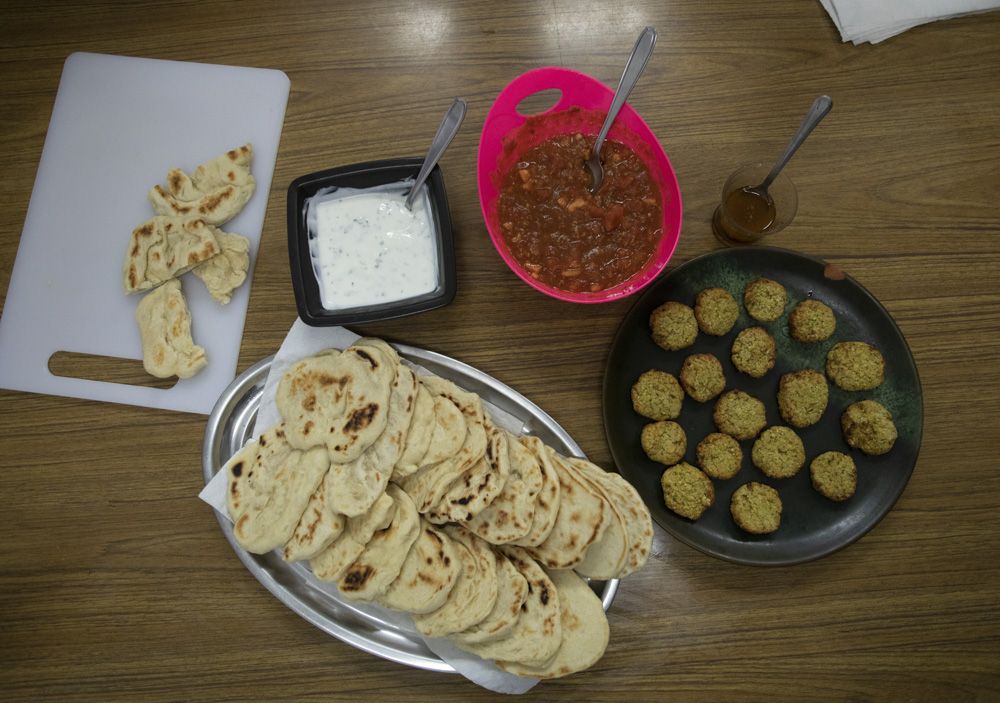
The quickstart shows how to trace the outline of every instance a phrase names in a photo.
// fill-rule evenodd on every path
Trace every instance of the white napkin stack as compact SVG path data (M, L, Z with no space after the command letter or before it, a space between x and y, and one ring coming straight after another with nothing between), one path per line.
M820 0L841 34L843 41L850 41L857 45L866 42L875 44L921 24L1000 8L1000 0Z

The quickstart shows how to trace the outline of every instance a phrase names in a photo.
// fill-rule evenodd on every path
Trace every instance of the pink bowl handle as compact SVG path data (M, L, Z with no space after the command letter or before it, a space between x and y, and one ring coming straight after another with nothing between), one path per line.
M613 95L611 89L591 77L573 70L557 67L544 67L529 71L517 77L500 93L492 109L497 128L505 133L512 129L521 125L527 120L526 116L517 111L517 106L525 99L537 93L547 90L559 90L561 94L559 101L544 113L562 111L576 105L590 109L607 109Z

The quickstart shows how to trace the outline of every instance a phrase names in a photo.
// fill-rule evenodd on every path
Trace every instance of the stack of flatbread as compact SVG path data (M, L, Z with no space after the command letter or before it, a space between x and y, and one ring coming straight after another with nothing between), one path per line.
M649 554L652 535L650 514L631 484L583 459L564 457L533 436L517 437L494 425L478 396L436 376L416 376L385 341L361 338L344 351L329 350L293 364L278 383L276 401L282 420L226 462L228 508L238 543L254 554L280 549L285 561L308 560L315 577L336 583L343 596L411 613L418 631L429 637L448 637L454 644L518 675L552 679L587 668L602 657L610 634L601 601L583 579L622 578L643 566Z
M202 164L190 175L180 169L171 169L167 175L167 188L157 185L149 191L149 199L157 215L133 230L123 268L125 293L153 290L139 302L136 314L142 340L144 369L153 376L188 378L207 365L206 351L192 342L190 313L182 292L179 277L189 270L202 280L212 297L223 304L229 303L233 291L244 283L249 265L249 241L243 236L223 231L219 226L236 216L253 194L256 182L250 172L252 146L247 144Z

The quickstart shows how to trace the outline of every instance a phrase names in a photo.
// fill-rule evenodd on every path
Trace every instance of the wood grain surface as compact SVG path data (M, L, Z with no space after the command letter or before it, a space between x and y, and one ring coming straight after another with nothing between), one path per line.
M74 50L282 69L292 85L241 349L240 371L275 350L296 316L288 269L284 222L285 186L299 174L364 160L422 154L452 96L468 99L468 120L442 162L457 235L459 292L452 306L416 317L361 327L360 331L450 354L510 384L549 411L599 464L611 468L600 412L601 378L612 335L631 302L577 307L540 296L515 278L490 247L474 187L478 133L493 98L519 72L541 65L569 65L614 85L640 27L652 23L660 33L656 52L630 101L658 135L676 168L684 197L684 229L674 264L719 247L708 224L725 177L740 163L775 158L816 93L830 93L836 108L788 167L801 198L796 221L767 242L828 259L847 270L885 304L905 333L919 367L925 403L924 443L914 475L897 505L869 535L840 552L808 565L770 569L735 566L703 555L658 531L647 568L624 581L610 615L612 637L606 656L590 671L533 689L533 700L1000 700L1000 421L1000 40L1000 12L919 27L877 46L845 46L818 1L640 0L633 2L158 2L4 2L0 8L0 296L5 296L63 62ZM249 576L219 531L213 512L197 498L205 417L6 391L0 393L0 698L6 701L484 700L496 697L461 678L408 669L352 649L299 619Z

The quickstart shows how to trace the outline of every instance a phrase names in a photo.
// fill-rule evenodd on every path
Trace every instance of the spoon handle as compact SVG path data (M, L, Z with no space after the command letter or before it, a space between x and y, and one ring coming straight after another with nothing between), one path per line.
M413 202L420 188L455 136L464 120L467 108L466 102L461 98L456 98L446 112L434 137L419 173L404 203L407 209L412 209Z
M603 144L612 124L621 108L626 101L642 73L652 53L656 40L656 31L652 26L646 26L638 38L627 62L607 115L594 146L594 155L599 156Z
M782 156L775 165L759 188L766 190L813 130L830 111L833 105L832 99L826 95L821 95L815 99L797 131Z

